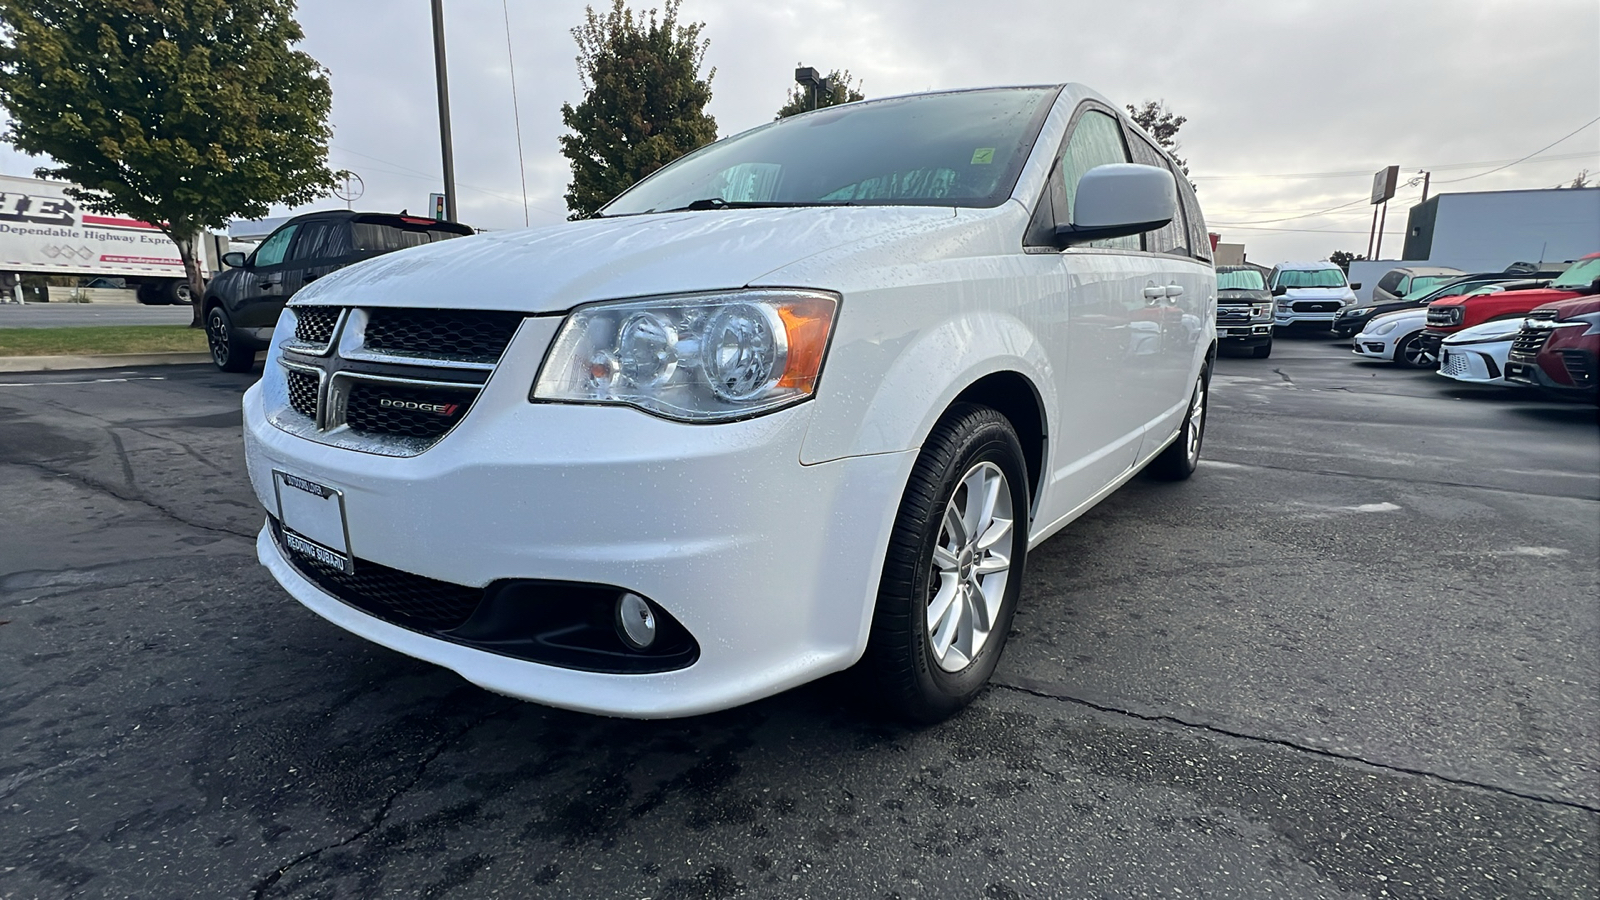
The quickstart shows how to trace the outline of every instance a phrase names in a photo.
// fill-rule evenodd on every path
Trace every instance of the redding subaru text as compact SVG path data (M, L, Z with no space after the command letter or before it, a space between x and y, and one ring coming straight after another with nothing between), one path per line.
M338 626L505 694L576 710L637 717L685 716L741 704L855 665L890 712L923 722L950 715L978 693L997 664L1018 599L1026 554L1144 468L1170 480L1189 477L1199 460L1216 338L1216 281L1205 224L1187 179L1117 107L1077 84L932 93L835 106L768 124L695 151L642 180L587 220L421 246L343 268L302 289L280 318L263 378L244 397L248 473L268 517L257 542L260 559L294 598Z

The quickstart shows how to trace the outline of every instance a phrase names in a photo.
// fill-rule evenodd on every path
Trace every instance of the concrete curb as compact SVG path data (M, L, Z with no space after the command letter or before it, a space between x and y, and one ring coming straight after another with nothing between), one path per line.
M137 366L207 364L212 362L209 353L171 352L167 353L132 354L114 354L87 356L72 355L0 357L0 373L11 373L89 369L123 368Z

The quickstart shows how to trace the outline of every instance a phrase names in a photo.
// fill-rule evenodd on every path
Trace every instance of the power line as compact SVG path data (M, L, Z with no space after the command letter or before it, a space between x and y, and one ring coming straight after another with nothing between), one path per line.
M1438 183L1442 184L1458 183L1491 174L1521 163L1567 140L1600 121L1600 116L1598 116L1573 131L1553 142L1523 157L1491 170L1462 178L1447 180Z
M1194 180L1212 180L1296 179L1372 177L1372 171L1348 171L1300 173L1201 175L1189 176ZM1402 170L1422 169L1433 171L1448 171L1506 164L1512 165L1526 160L1542 151L1536 151L1528 157L1514 160L1503 159L1443 164L1401 165ZM1595 157L1600 153L1590 152L1553 155L1541 158L1540 162L1548 162Z

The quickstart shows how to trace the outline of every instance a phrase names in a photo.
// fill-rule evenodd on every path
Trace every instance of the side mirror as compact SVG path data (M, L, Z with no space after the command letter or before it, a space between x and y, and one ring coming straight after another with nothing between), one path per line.
M1086 172L1078 182L1072 211L1073 223L1057 223L1055 229L1056 245L1061 248L1105 239L1138 234L1165 226L1175 218L1177 211L1177 193L1174 178L1170 172L1162 168L1131 164L1109 164L1096 167Z
M1348 285L1352 291L1360 290L1363 284L1359 283L1352 283Z
M221 259L224 264L231 268L243 268L246 264L246 256L243 252L234 251L223 254Z
M1272 296L1284 296L1287 292L1287 287L1283 286L1277 286L1271 292Z

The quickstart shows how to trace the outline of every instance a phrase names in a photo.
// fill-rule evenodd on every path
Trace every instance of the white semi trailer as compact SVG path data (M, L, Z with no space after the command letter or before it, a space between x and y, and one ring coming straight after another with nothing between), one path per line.
M9 290L23 274L118 277L137 290L141 303L190 303L190 292L177 245L153 225L130 218L89 212L66 194L67 183L0 175L0 280ZM208 234L196 243L202 271L209 277L221 255Z

